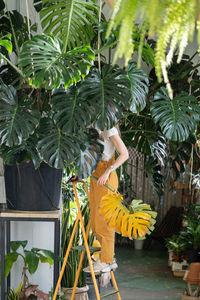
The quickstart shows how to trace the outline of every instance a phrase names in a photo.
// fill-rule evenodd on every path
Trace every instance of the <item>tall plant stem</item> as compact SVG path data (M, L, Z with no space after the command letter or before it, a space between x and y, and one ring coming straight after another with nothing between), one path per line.
M101 21L102 5L102 0L98 0L100 1L99 4L99 24ZM101 62L100 53L99 51L98 54L98 67L100 74L101 72ZM98 44L97 46L98 52L100 48L101 39L100 36L100 32L98 30Z
M28 0L26 0L26 11L27 19L28 33L29 39L31 39L30 26L29 13Z
M16 47L17 57L19 54L19 48L16 37L14 29L11 18L10 13L8 9L7 2L7 0L6 1L6 8L8 15L9 21L10 23L13 36L15 45Z
M10 64L14 70L15 69L24 79L25 77L21 70L14 65L7 57L2 54L0 54L0 57L6 61L9 63L7 64Z
M73 1L75 0L71 0L69 1L70 3L69 2L70 8L70 12L68 20L67 24L68 22L68 24L66 32L66 36L64 41L64 45L62 53L65 53L67 48L69 35L70 30L70 26L69 26L71 23L72 16L74 3Z
M103 185L110 190L110 191L115 192L117 191L110 185L108 184ZM91 174L91 178L96 179L94 180L98 180L98 178L92 175Z

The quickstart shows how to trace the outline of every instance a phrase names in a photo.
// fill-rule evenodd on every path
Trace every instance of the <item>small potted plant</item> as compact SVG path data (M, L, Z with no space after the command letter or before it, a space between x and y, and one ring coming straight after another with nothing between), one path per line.
M16 262L19 257L21 257L23 261L23 269L22 273L23 275L23 279L20 290L16 293L19 299L28 299L29 295L34 295L37 297L34 299L39 299L48 300L48 294L45 293L38 289L38 285L30 284L28 277L28 273L33 275L37 270L39 262L44 263L49 263L50 266L52 266L54 261L54 257L53 253L49 250L36 248L32 248L31 250L27 250L26 248L28 241L24 240L25 241L11 241L11 252L5 255L5 277L7 277L10 273L14 263ZM20 247L24 251L20 252ZM14 292L15 291L11 291L11 296Z
M171 265L174 276L179 277L183 277L187 268L188 265L186 259L186 243L181 239L180 235L173 235L172 237L167 239L166 245L168 249L169 252L170 250L172 260Z
M200 263L191 263L188 271L187 278L186 276L187 287L182 295L182 300L196 300L200 299L200 291L199 287L200 283Z

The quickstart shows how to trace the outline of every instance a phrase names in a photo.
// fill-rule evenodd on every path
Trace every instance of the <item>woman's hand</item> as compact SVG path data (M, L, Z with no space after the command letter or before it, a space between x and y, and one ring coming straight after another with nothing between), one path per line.
M97 182L97 186L98 185L102 186L105 185L108 179L111 172L111 170L110 169L106 169L106 170L99 178Z

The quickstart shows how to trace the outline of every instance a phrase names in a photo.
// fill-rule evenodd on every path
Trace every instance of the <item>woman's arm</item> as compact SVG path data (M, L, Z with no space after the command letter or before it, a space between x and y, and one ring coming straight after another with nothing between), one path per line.
M128 151L124 143L121 138L118 134L114 135L109 137L109 138L114 145L116 149L119 154L118 158L116 160L113 164L114 169L116 169L124 163L129 157ZM105 184L107 181L109 176L112 171L113 170L109 167L99 178L97 182L98 185L105 185Z

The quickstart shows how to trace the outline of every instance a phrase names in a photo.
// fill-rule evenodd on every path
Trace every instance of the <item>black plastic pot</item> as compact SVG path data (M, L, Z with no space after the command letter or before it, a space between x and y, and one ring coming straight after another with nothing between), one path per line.
M38 169L35 169L32 162L24 162L20 164L13 166L5 166L5 183L6 189L7 207L10 209L28 211L44 211L57 210L59 209L59 205L61 189L62 174L62 170L49 167L46 163L42 163Z

